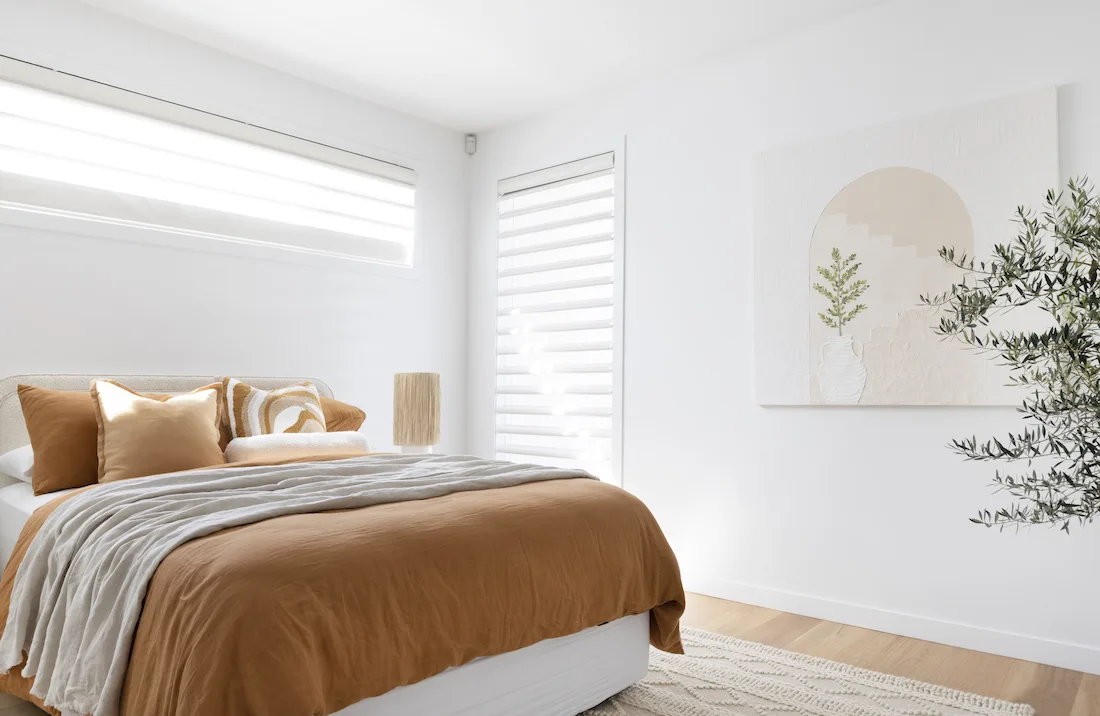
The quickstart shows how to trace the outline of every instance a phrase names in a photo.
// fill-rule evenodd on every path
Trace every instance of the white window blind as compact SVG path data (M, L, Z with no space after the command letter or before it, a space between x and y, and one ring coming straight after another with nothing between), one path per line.
M404 265L411 264L415 225L415 172L409 169L34 66L7 61L0 68L0 208L190 235L196 238L259 244L301 252Z
M500 181L499 188L496 421L496 451L501 459L583 468L604 479L614 479L615 379L616 261L614 152Z

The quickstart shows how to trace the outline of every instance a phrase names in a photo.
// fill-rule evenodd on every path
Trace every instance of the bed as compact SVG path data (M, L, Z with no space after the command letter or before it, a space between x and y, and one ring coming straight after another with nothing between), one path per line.
M627 614L509 651L478 656L419 680L331 711L342 716L396 716L418 714L489 716L521 713L536 716L571 716L594 706L646 675L650 642L654 639L655 619L648 611ZM61 390L85 390L92 375L36 375L0 380L0 453L28 443L15 390L17 384L26 383ZM0 556L6 564L23 527L42 506L64 502L65 493L35 496L27 482L0 487ZM141 392L181 393L217 380L215 376L120 376L116 379ZM663 588L671 597L666 603L649 605L661 610L666 633L670 617L673 625L683 607L678 571ZM280 386L303 379L250 377L244 379L260 388ZM331 398L332 392L323 381L311 380L321 394ZM453 499L455 505L465 504L453 496L424 502L439 508L445 499ZM137 632L135 654L140 653L143 621Z

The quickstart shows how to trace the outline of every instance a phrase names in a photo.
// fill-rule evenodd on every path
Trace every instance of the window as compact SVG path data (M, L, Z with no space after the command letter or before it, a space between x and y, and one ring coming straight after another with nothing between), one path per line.
M569 467L581 467L606 480L617 480L615 421L616 373L616 209L614 152L500 181L499 190L496 419L496 450L499 458Z
M22 63L5 61L0 70L8 79L0 80L0 208L184 234L203 239L262 244L288 250L402 265L411 265L415 217L415 172L409 169Z

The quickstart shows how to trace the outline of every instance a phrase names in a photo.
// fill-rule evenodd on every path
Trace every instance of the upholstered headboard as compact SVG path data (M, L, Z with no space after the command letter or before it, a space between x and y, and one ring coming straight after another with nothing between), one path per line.
M13 376L0 380L0 454L30 443L28 438L16 386L23 384L58 390L88 392L92 379L110 378L138 392L169 394L185 393L202 386L221 380L221 376L173 376L135 375L46 374ZM333 397L331 389L323 381L307 378L287 378L240 376L241 380L263 390L271 389L305 381L311 382L322 396Z

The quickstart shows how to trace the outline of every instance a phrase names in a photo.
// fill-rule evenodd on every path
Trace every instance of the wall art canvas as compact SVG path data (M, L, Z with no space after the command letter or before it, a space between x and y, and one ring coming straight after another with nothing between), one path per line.
M754 205L755 371L757 403L770 405L1016 405L1019 401L1018 389L1007 386L1008 372L987 357L940 338L931 328L939 320L918 298L945 290L962 275L937 256L944 244L973 256L988 257L993 246L1015 237L1014 210L1019 204L1041 207L1046 190L1059 186L1056 88L1048 88L758 154Z

